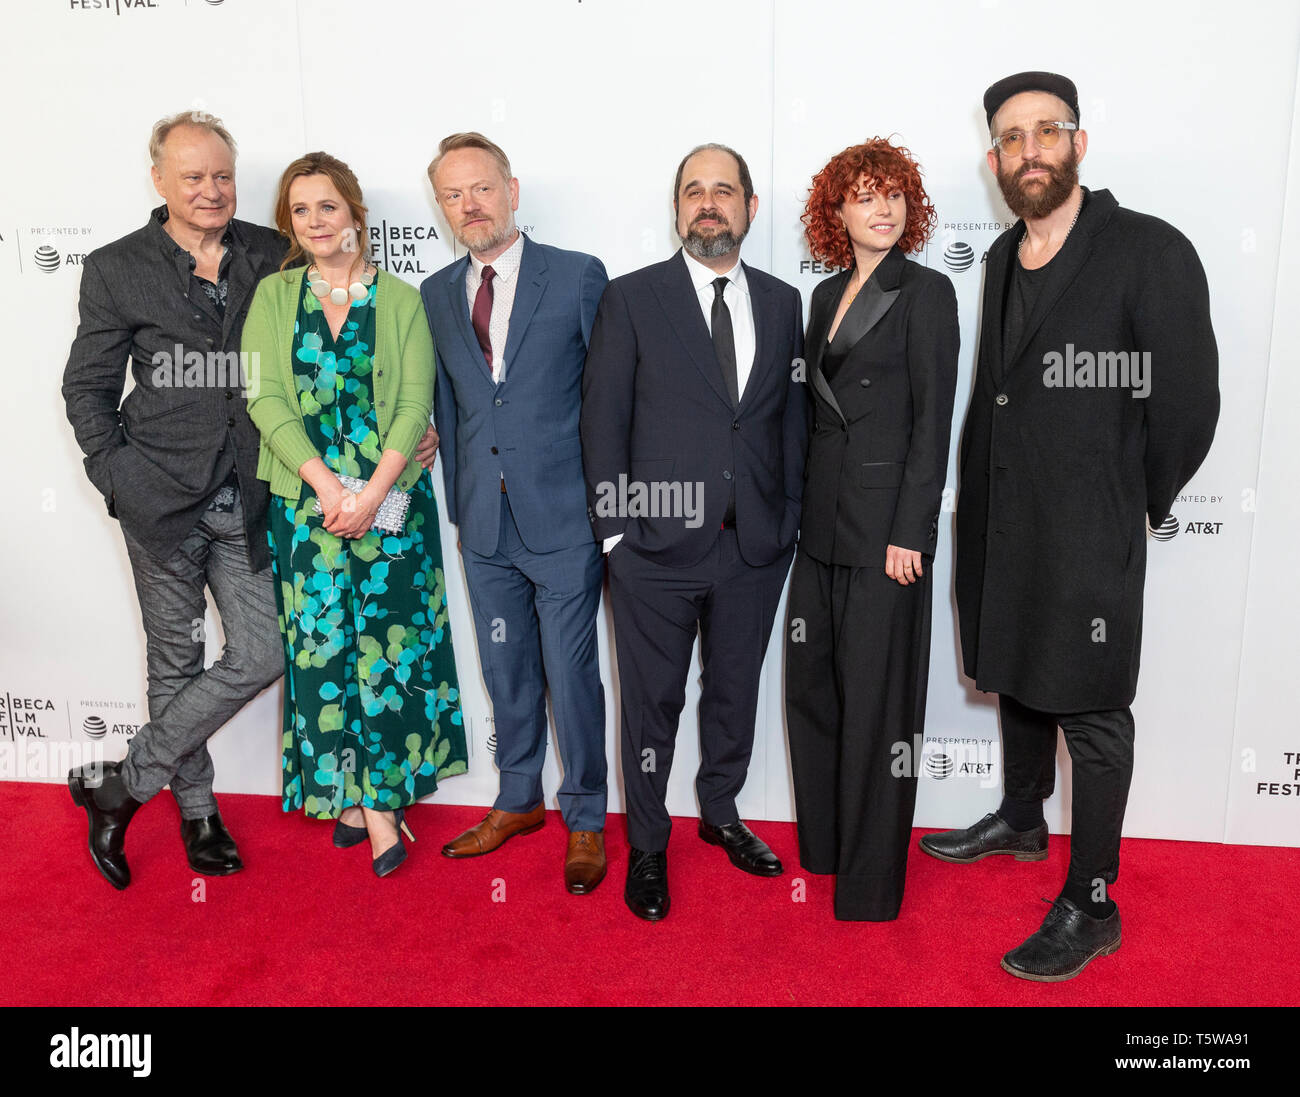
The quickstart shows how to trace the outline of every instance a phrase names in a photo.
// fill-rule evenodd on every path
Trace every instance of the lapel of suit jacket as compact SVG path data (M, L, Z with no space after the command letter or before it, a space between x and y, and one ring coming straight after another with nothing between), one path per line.
M1048 264L1048 276L1039 294L1010 361L1009 373L1020 365L1020 359L1035 334L1061 297L1073 282L1091 255L1094 233L1104 226L1115 203L1108 192L1101 192L1090 200L1080 214L1074 230L1070 232L1059 252ZM1012 252L1008 262L1018 262L1016 255ZM1102 199L1103 194L1109 205Z
M984 275L979 341L981 363L985 363L996 386L1000 386L1005 372L1003 337L1005 312L1015 251L1012 247L1002 246L996 241L990 248ZM1008 240L1018 240L1023 228L1022 220L1009 231Z
M514 367L518 349L533 315L542 297L548 281L547 264L541 249L524 235L523 248L503 356L503 377L508 376Z
M728 409L733 409L731 398L723 379L706 322L684 257L680 249L675 256L662 265L659 277L654 281L654 289L666 314L671 321L670 326L687 351L695 366L715 393Z
M843 423L847 421L822 370L821 365L826 345L826 336L847 282L852 276L852 267L830 278L831 286L824 297L825 305L810 314L808 333L805 342L805 353L809 380L813 388L831 407Z
M838 353L848 354L858 342L872 330L888 312L900 294L900 281L906 260L901 250L895 245L871 274L843 317L830 346Z
M775 319L772 313L772 287L755 275L754 270L742 261L755 335L755 350L752 364L745 388L740 394L739 406L743 406L761 386L766 373L774 365L781 368L782 363L776 361L769 363L766 356L776 333L772 330ZM783 368L793 368L793 363L789 363Z
M489 382L493 384L492 373L472 328L472 322L467 297L466 284L467 274L470 267L470 258L468 254L462 258L458 268L452 275L447 287L448 303L471 360L475 362Z

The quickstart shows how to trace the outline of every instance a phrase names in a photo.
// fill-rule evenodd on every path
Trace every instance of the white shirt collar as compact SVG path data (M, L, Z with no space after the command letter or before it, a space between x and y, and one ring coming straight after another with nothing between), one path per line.
M496 281L508 281L518 272L522 259L524 237L522 232L519 232L514 242L500 255L489 264L484 264L471 253L470 259L475 275L481 279L484 265L492 265Z
M736 265L723 275L719 275L692 256L683 248L681 253L686 262L688 271L697 294L707 288L712 289L713 282L719 277L727 277L738 289L747 294L748 292L743 265L738 257Z

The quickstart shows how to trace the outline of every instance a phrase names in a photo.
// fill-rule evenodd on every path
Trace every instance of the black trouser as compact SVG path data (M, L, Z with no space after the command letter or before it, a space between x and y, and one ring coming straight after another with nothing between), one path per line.
M1054 789L1057 726L1063 730L1073 770L1070 882L1086 888L1100 900L1098 880L1111 884L1117 880L1121 831L1133 769L1134 723L1130 708L1071 714L1051 714L1032 709L1004 694L999 697L1004 770L1005 795L1018 800L1046 800Z
M924 729L930 647L931 579L928 557L923 578L905 587L886 576L882 567L852 567L820 563L801 551L796 558L790 588L786 642L786 710L794 781L800 863L808 872L836 874L835 917L846 920L891 920L901 907L920 760L916 745Z
M672 826L665 799L694 640L699 629L703 670L699 707L700 763L696 786L702 820L717 827L739 819L735 799L745 782L753 743L758 687L763 660L790 560L789 551L769 565L751 566L740 556L735 530L725 529L702 561L688 568L675 568L653 563L621 543L608 556L621 700L622 762L630 846L647 851L665 851Z

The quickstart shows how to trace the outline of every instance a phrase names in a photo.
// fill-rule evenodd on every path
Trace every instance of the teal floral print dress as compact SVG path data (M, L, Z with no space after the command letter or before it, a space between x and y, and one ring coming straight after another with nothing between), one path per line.
M304 809L308 816L329 820L351 805L393 811L435 791L438 779L467 770L467 753L447 607L436 504L428 474L419 477L403 532L396 536L371 530L358 540L331 535L315 512L316 492L304 481L298 502L272 496L269 534L274 582L286 660L282 772L283 810ZM296 392L305 428L333 472L369 480L382 456L370 384L378 278L363 300L354 302L336 340L303 274L293 347Z

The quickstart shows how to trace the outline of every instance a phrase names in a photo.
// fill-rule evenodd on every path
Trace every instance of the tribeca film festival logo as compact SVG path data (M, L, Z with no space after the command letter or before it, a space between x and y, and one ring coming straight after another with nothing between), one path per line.
M1282 797L1300 797L1300 751L1281 751L1282 766L1288 771L1284 776L1289 780L1257 780L1255 792L1257 796ZM1243 752L1243 772L1255 772L1255 751L1249 748Z
M158 0L68 0L68 10L74 12L95 12L111 13L120 17L124 12L146 10L158 11L163 4ZM194 7L220 7L224 0L204 0L201 4L196 1ZM191 0L185 0L185 7L191 6Z
M0 695L0 739L14 742L24 739L47 739L52 737L58 722L51 699L39 696L17 695L6 692Z
M381 219L378 224L369 224L369 259L380 267L395 275L426 275L430 269L425 265L429 243L441 240L434 225L393 222L387 219Z
M626 473L620 473L617 484L607 481L600 482L596 488L596 498L593 509L597 517L644 518L670 518L683 519L686 528L699 528L703 523L702 513L704 486L702 482L656 481L630 481Z

